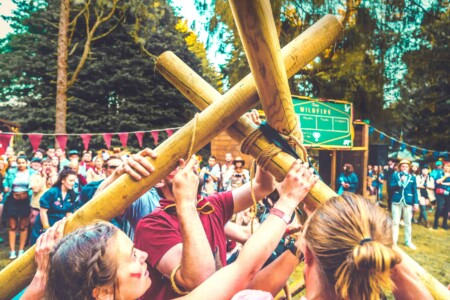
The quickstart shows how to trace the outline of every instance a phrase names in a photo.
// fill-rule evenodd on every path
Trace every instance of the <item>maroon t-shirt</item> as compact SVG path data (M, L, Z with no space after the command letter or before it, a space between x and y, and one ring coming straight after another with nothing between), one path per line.
M169 214L158 207L155 211L141 219L138 224L135 233L135 247L148 253L147 263L149 275L151 280L151 286L141 298L144 300L160 300L177 298L181 296L174 292L171 286L170 278L166 278L156 269L156 265L167 251L176 245L183 242L180 230L178 217L174 214ZM223 266L226 266L226 238L224 230L225 223L232 217L234 206L231 192L222 192L224 193L214 194L203 199L209 201L215 208L213 213L209 214L200 214L200 218L210 245L212 251L218 248L220 258ZM197 258L201 260L202 256Z

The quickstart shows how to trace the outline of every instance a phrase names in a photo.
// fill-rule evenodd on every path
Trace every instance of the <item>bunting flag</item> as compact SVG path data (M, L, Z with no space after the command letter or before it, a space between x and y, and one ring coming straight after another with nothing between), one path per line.
M30 143L32 146L34 152L36 152L39 147L40 144L43 136L42 134L28 134L28 136Z
M65 151L68 137L66 134L57 134L56 137L55 137L58 144L62 151Z
M6 151L6 150L9 146L11 139L13 135L14 134L8 133L0 133L0 155L3 155Z
M144 132L140 131L141 132L135 132L135 134L137 138L140 148L144 147L143 146L143 140Z
M128 134L129 136L128 132L120 132L122 133L118 133L119 138L123 147L126 148L127 146Z
M403 143L401 143L400 146L400 150L403 151L406 149L406 145Z
M437 160L439 156L439 152L437 151L433 151L433 156L435 160Z
M395 140L393 139L390 140L391 146L392 149L395 145Z
M423 149L422 151L422 155L425 156L427 154L428 150L427 149Z
M92 134L80 134L80 136L82 139L84 147L84 149L86 152L89 148L89 144L92 136Z
M375 127L370 126L369 129L369 135L372 135L375 129L373 128Z
M165 130L169 138L173 133L173 130L171 129L167 129Z
M381 141L383 141L385 137L386 136L382 133L380 133L379 137Z
M103 137L106 145L108 150L109 148L110 150L111 145L111 141L113 136L113 133L103 133Z
M412 147L411 150L412 155L416 155L415 154L417 150L417 148L416 147Z
M151 131L151 134L154 140L154 144L157 145L158 145L158 136L159 132L157 131Z

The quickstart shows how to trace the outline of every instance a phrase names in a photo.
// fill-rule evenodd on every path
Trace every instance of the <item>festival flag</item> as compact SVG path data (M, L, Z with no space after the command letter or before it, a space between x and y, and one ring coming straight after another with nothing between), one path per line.
M391 148L394 148L395 144L396 141L393 139L390 140L391 146Z
M143 146L143 137L145 132L139 131L141 132L135 132L136 137L137 137L140 148L144 147Z
M62 151L65 151L68 137L66 134L56 134L56 136L55 138L58 144Z
M380 133L379 137L380 141L383 141L385 137L386 136L382 133Z
M11 138L12 138L13 134L7 133L0 133L0 155L3 155L6 151L6 150L9 146Z
M439 152L438 151L434 151L433 154L434 159L437 160L439 156Z
M111 145L111 141L113 136L113 133L104 133L102 134L104 139L104 140L108 150L109 148L110 150Z
M412 147L411 150L412 155L416 155L415 154L417 150L417 148L416 147Z
M151 134L154 140L154 144L157 145L158 145L158 136L159 132L157 131L151 131Z
M372 135L375 129L373 128L375 127L370 126L369 129L369 135Z
M40 144L43 136L42 134L28 134L28 136L30 143L32 146L34 152L36 152L39 147Z
M165 130L169 138L173 133L173 130L171 129L167 129Z
M427 149L423 149L422 151L422 155L425 156L427 154L428 150Z
M406 146L406 144L405 143L401 143L400 146L400 150L403 151L405 150Z
M128 132L120 132L122 133L118 133L119 138L123 147L126 148L127 146L128 134L129 136Z
M92 136L92 134L80 134L80 136L82 139L84 147L84 149L86 152L89 148L89 144Z

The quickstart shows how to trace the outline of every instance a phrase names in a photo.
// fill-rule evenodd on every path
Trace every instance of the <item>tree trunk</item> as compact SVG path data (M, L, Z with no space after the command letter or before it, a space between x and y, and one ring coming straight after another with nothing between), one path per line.
M61 6L58 39L58 48L57 52L58 56L57 61L57 82L56 105L56 112L55 133L66 133L67 98L67 94L68 76L67 72L68 66L68 40L69 18L70 9L69 4L70 0L61 0Z

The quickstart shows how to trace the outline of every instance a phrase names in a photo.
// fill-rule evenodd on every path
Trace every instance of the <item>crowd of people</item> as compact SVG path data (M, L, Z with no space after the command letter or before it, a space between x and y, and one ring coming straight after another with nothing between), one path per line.
M402 260L402 252L396 249L396 218L374 203L354 193L358 184L353 177L354 169L350 164L344 168L340 196L333 197L314 211L304 204L302 212L297 209L309 191L319 179L314 169L306 163L296 161L280 184L270 173L258 167L251 177L242 158L228 153L225 164L219 166L214 156L209 157L207 165L202 168L194 157L187 162L181 159L177 168L109 222L99 222L79 229L63 237L63 229L68 217L126 172L136 181L150 175L156 169L146 157L158 158L150 148L126 157L85 152L69 151L67 159L63 150L50 148L45 151L36 151L30 161L23 153L14 154L11 148L0 163L3 186L3 214L9 225L10 260L22 255L26 244L36 244L37 272L21 299L172 299L180 297L187 299L272 299L282 288L298 263L305 263L306 299L380 299L386 291L392 291L395 296L432 299L430 294L409 265ZM415 203L414 196L406 198L402 196L414 191L405 191L409 185L416 190L422 186L431 187L426 179L420 186L413 175L407 175L410 163L400 162L391 179L393 210L402 211L404 220L408 217L406 209ZM445 163L443 176L435 180L435 187L450 189L450 164ZM305 214L307 221L302 226L298 221L298 214ZM19 252L15 251L16 233L19 229ZM438 201L436 211L449 208ZM442 194L441 200L448 203L447 192Z

